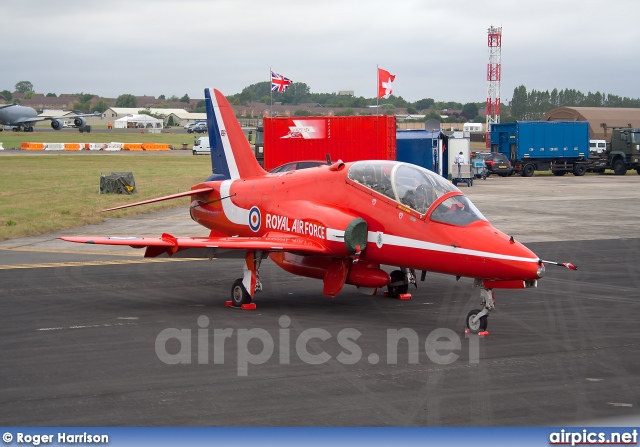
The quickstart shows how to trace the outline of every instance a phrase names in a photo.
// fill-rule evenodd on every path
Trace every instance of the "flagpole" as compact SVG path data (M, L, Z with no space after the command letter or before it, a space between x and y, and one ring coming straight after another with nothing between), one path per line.
M270 118L274 117L273 116L272 105L273 107L273 92L271 84L271 76L272 70L270 66L269 80L270 98Z
M377 63L376 67L377 79L377 83L375 91L376 101L376 116L378 116L379 112L379 107L378 103L379 97L379 85L380 87L379 78L379 67Z

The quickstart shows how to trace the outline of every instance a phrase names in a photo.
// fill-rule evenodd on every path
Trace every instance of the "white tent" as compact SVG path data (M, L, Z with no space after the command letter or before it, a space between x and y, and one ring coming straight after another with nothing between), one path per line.
M163 128L163 120L155 118L151 116L142 114L137 114L135 115L129 115L115 120L114 124L114 128Z

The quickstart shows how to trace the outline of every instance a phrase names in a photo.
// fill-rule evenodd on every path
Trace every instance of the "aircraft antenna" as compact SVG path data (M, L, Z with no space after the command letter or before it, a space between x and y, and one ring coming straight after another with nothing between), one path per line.
M501 69L501 51L502 27L489 26L488 31L488 50L489 60L487 68L487 81L488 85L487 89L486 110L486 127L485 132L486 148L490 148L490 124L500 122L500 91Z

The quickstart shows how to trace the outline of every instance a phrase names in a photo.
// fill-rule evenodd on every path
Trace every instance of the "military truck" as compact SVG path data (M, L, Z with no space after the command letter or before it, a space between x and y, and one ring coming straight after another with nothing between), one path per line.
M640 174L640 128L613 128L610 143L605 153L597 157L590 157L590 161L595 172L604 172L605 169L612 169L616 175L625 175L629 169L635 169L638 174Z

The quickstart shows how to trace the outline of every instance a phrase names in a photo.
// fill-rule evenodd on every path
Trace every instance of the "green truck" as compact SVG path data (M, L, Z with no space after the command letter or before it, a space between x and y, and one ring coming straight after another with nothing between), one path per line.
M612 128L611 139L605 152L601 154L591 154L589 158L590 170L602 173L606 169L612 169L616 175L625 175L629 169L634 169L640 175L640 128Z

